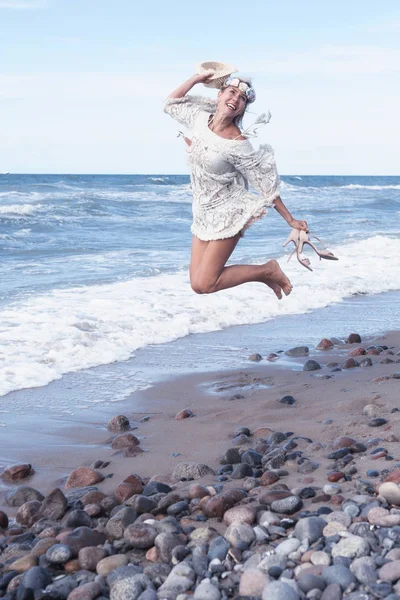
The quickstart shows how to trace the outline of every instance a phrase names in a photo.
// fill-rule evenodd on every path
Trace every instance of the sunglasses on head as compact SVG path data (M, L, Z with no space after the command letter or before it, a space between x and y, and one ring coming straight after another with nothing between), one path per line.
M224 87L232 86L238 88L240 92L244 94L248 103L254 102L256 98L256 94L254 88L244 81L243 81L236 77L230 77L224 82Z

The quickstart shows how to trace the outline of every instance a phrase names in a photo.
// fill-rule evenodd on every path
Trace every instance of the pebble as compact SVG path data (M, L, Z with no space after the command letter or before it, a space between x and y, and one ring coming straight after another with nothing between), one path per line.
M300 510L303 506L303 501L297 496L290 495L289 497L278 500L273 501L270 507L273 512L288 514L293 514Z
M291 586L284 582L280 581L274 581L267 584L264 589L262 595L262 600L300 600L300 596Z
M380 417L376 417L368 422L368 425L371 427L379 427L384 425L387 424L388 421L384 418Z
M322 367L316 360L310 359L306 361L306 362L303 366L303 371L311 371L320 370Z
M285 395L278 401L283 404L291 405L295 404L296 400L293 396L289 395Z
M57 544L52 546L47 550L46 555L47 560L52 563L59 564L63 564L69 561L72 557L72 552L70 547L64 544Z
M378 491L379 495L383 497L388 503L398 506L400 506L400 486L394 482L389 481L383 483L378 487Z

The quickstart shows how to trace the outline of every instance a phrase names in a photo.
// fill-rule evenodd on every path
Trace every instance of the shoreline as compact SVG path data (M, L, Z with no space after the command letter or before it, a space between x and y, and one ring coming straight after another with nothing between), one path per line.
M218 457L227 449L233 430L242 425L252 430L261 425L284 431L296 430L297 435L314 438L326 445L339 435L373 436L375 432L365 425L366 419L362 415L362 406L371 403L376 404L384 414L396 407L394 394L398 381L389 379L370 384L377 377L391 376L399 369L395 361L400 358L385 351L379 356L371 356L374 366L333 372L326 367L314 372L302 372L302 363L313 357L324 365L333 361L342 364L350 351L357 347L381 344L400 350L400 332L389 332L356 344L335 346L330 350L318 351L311 348L308 357L292 358L285 356L283 363L248 363L245 368L167 377L148 389L136 392L122 402L91 406L89 410L76 415L31 417L18 415L2 432L4 440L0 465L4 467L19 463L31 463L36 474L22 482L9 484L0 479L0 506L4 507L5 495L9 489L22 484L34 487L45 493L57 486L62 486L70 471L79 466L88 466L97 460L110 461L110 465L103 471L106 478L99 489L109 492L125 477L133 471L143 477L158 475L168 480L177 462L199 460L216 469ZM144 452L132 458L126 458L111 449L111 440L116 435L106 429L107 422L118 413L128 416ZM187 407L196 416L178 422L174 416ZM391 416L390 432L400 433L400 420L395 414ZM286 395L291 395L297 400L293 406L282 405L278 400ZM400 456L393 445L394 459L400 461ZM388 364L378 364L384 358L394 361ZM332 425L322 425L327 418L333 419ZM151 417L145 422L139 422L145 416Z

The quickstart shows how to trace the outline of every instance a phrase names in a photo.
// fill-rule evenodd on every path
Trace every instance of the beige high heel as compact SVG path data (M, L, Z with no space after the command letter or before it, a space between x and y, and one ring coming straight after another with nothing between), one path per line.
M310 240L310 236L317 240L322 244L324 243L316 236L308 232L303 231L299 231L299 252L302 251L305 244L309 245L320 258L320 259L335 260L339 260L333 253L325 249L319 250Z
M304 239L301 243L301 234L306 232L296 229L292 229L287 240L284 242L283 247L287 246L292 241L295 247L289 256L287 261L289 261L295 253L299 262L299 263L312 272L314 270L311 268L309 259L301 255L301 250L305 242Z

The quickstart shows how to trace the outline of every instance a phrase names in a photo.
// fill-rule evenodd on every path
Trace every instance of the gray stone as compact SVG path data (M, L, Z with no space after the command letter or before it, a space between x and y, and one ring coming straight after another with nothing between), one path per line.
M66 497L60 489L56 488L46 496L42 502L40 513L42 517L47 519L54 520L58 520L63 518L67 510L68 504Z
M64 544L56 544L48 549L46 553L46 557L49 562L57 564L63 564L69 561L72 557L72 552L70 547Z
M170 563L173 549L177 546L181 546L182 542L181 538L177 535L172 533L160 533L155 539L154 543L159 553L161 562Z
M127 527L124 532L124 537L133 548L146 549L152 547L156 538L158 533L155 528L150 525L142 523L144 524L132 524Z
M105 531L109 539L112 540L121 539L124 535L125 528L134 523L137 517L137 514L134 508L128 507L124 507L117 512L108 522L106 526Z
M351 535L351 536L343 538L340 541L332 550L332 557L342 556L354 559L363 556L367 556L370 551L370 547L368 542L361 537L355 535Z
M300 600L300 596L291 586L286 583L279 581L274 581L267 584L264 589L262 595L262 600Z
M342 598L342 593L340 585L336 584L337 583L332 583L327 586L322 594L320 600L341 600Z
M298 511L303 507L303 503L301 499L297 496L293 495L283 499L272 502L270 509L273 512L287 514L293 514Z
M277 547L276 545L275 552L280 555L287 556L298 549L301 543L298 539L293 537L280 542Z
M252 476L253 475L253 471L252 467L248 464L244 463L239 463L233 470L231 474L231 478L234 479L243 479L246 477Z
M326 588L326 584L322 577L317 576L312 574L304 573L300 573L298 581L298 585L302 592L307 593L314 589L318 589L322 591Z
M49 586L52 582L52 578L50 574L47 570L36 565L23 574L22 580L19 587L28 590L38 590L45 589L48 584Z
M60 600L65 600L73 590L78 586L78 582L73 575L67 575L67 576L55 581L51 584L46 587L45 591L51 599Z
M194 594L194 600L219 600L221 596L220 590L209 581L204 579L196 588Z
M232 546L242 551L248 549L256 537L253 528L249 525L245 523L232 523L228 528L225 533L225 537Z
M325 520L319 517L308 517L301 519L297 522L294 530L294 534L298 539L302 541L308 539L311 544L315 542L322 536L322 532L326 524Z
M350 584L355 582L356 580L354 576L348 568L340 564L329 566L324 568L322 572L322 576L324 580L327 584L335 583L339 585L342 590L345 590Z
M74 529L74 528L82 526L91 527L92 523L91 517L83 510L73 510L68 512L64 517L62 521L62 526L68 528Z
M80 549L84 547L102 545L105 541L105 536L102 532L85 527L78 527L64 538L64 543L70 547L72 551L72 556L77 556Z
M35 500L41 501L45 498L39 491L31 487L27 486L20 486L15 489L7 493L6 498L6 503L8 506L19 507L27 502Z
M306 346L298 346L300 347L295 347L285 351L286 356L298 357L302 357L307 356L309 352L309 348Z
M216 558L222 561L225 560L227 554L230 547L230 543L222 536L218 536L212 540L209 545L208 556L210 561Z
M198 479L206 475L213 475L215 474L213 470L205 464L197 463L190 463L182 462L177 464L173 472L172 477L175 481L183 480L187 480Z
M313 371L321 369L321 366L316 360L310 359L306 361L306 362L303 366L303 371Z
M110 600L136 600L145 589L142 579L141 575L133 575L133 576L115 580L111 586L110 595ZM121 568L127 568L126 566Z
M357 558L350 564L350 569L360 583L366 584L377 581L377 576L375 564L374 560L368 556Z
M167 493L172 492L172 488L166 484L161 482L155 481L151 481L153 482L149 482L144 488L143 491L143 495L148 496L152 496L159 493Z

